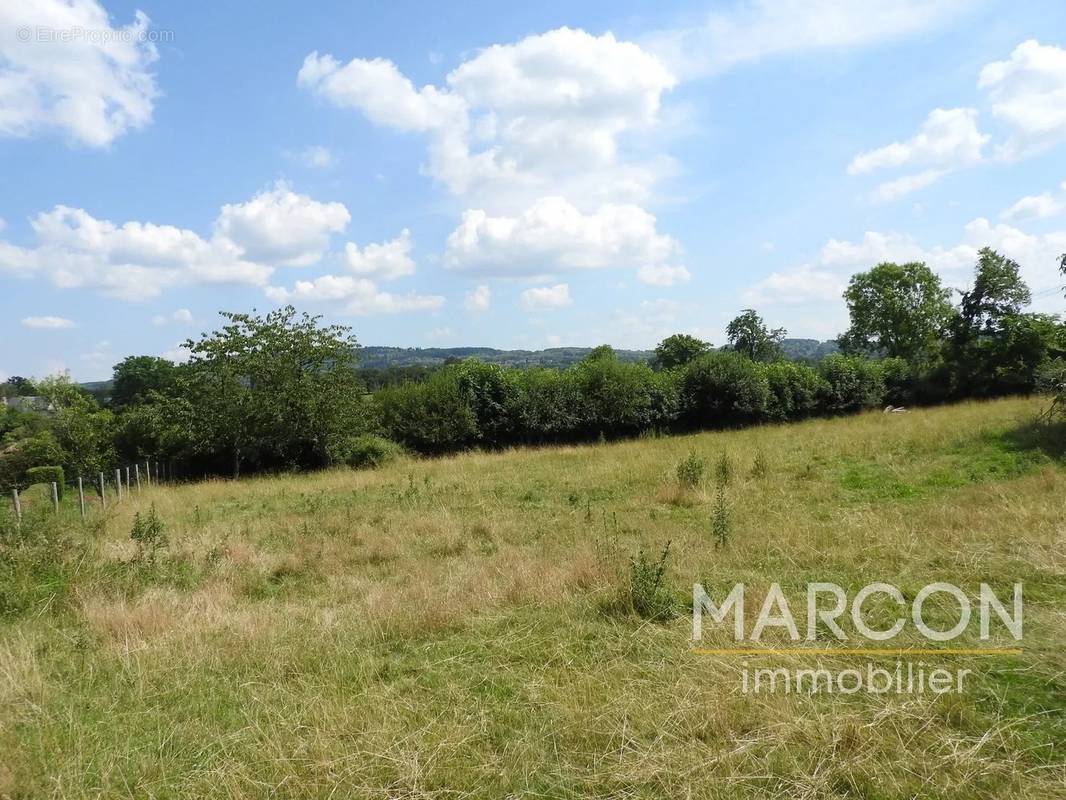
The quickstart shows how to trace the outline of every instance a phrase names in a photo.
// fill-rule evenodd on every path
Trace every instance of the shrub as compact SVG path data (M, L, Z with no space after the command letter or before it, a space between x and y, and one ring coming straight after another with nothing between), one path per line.
M717 461L715 467L715 475L717 484L721 487L728 486L732 481L734 474L734 468L733 463L728 453L722 452Z
M816 412L820 395L824 392L825 382L816 371L806 364L784 361L777 361L760 366L766 378L769 392L768 397L767 418L777 421L783 421L805 418Z
M518 428L522 439L529 442L540 442L572 439L578 436L582 422L582 403L577 383L572 372L538 367L519 371L517 378L519 392L517 412Z
M27 485L43 484L48 485L52 483L56 483L59 498L62 499L65 480L65 476L63 468L59 466L42 466L27 469L25 474Z
M156 553L159 549L167 547L168 541L164 531L165 526L162 520L158 515L153 503L147 515L142 516L138 511L135 515L130 537L138 545L140 557L154 561Z
M421 453L437 454L470 447L478 441L477 416L471 407L454 370L445 369L433 374L425 383L403 385L380 390L376 395L383 428L389 438Z
M824 358L820 366L824 380L822 402L823 408L830 413L844 413L877 406L884 402L885 390L882 370L879 364L858 356L847 356L836 354Z
M711 530L716 547L723 547L727 542L732 530L732 516L726 499L724 484L719 483L717 487L714 506L712 511Z
M642 618L654 621L667 621L676 615L676 600L667 582L665 571L671 543L668 542L657 560L652 561L641 547L636 557L630 558L629 602L633 611Z
M907 361L898 357L881 359L878 363L881 369L885 388L884 402L894 405L908 405L913 403L915 399L915 386L914 371Z
M590 436L615 437L634 434L659 424L657 409L662 399L658 390L660 386L652 369L646 364L622 363L612 354L604 351L595 357L591 355L570 369L581 403L584 434Z
M690 424L700 427L744 424L766 418L770 391L766 375L761 366L737 353L731 352L717 352L700 357L687 365L681 378L680 391L681 412Z
M478 440L490 446L497 447L510 443L515 440L518 424L518 385L514 375L514 371L495 364L487 364L472 357L446 369L452 370L456 376L457 388L475 418Z
M403 452L402 447L394 442L381 436L370 434L363 434L349 439L345 445L344 462L353 469L370 468L376 468L392 460Z
M689 488L695 488L699 486L703 479L705 468L705 460L694 451L693 451L677 465L676 471L678 482L681 486Z

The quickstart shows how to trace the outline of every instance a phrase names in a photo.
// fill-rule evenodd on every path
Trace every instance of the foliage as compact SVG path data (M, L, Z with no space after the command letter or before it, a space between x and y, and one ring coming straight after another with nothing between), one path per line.
M114 367L112 380L111 407L120 408L147 400L153 395L166 395L172 393L178 378L178 368L168 359L150 356L129 356Z
M62 466L39 466L27 469L25 475L25 482L27 486L41 484L49 486L53 483L56 483L58 497L62 499L65 486L65 474Z
M990 248L986 247L979 251L973 287L962 295L959 318L968 335L990 334L1000 330L1005 319L1019 314L1031 301L1030 290L1020 276L1019 264Z
M479 437L476 412L469 403L469 396L460 383L459 376L454 368L445 368L431 376L426 382L383 389L374 396L380 414L382 427L389 437L418 452L436 454L467 448L476 443Z
M942 286L938 277L924 263L914 262L905 264L881 263L869 271L853 276L844 294L852 323L840 340L842 348L848 354L880 354L899 357L916 364L928 364L936 357L942 339L954 312L948 300L950 292Z
M352 438L347 441L344 448L344 459L346 464L353 468L376 468L394 459L403 452L402 447L389 439L373 434L363 434Z
M679 462L676 468L676 472L678 483L682 486L688 488L697 488L702 482L705 470L705 459L695 451L691 451L683 460Z
M744 355L753 361L770 362L783 357L782 343L787 333L784 328L769 330L760 315L753 309L746 309L729 323L726 330L731 349Z
M817 413L819 400L825 390L825 382L818 372L805 364L785 361L776 361L763 365L763 373L767 379L768 390L766 415L767 419L778 421L801 419Z
M154 562L158 550L168 547L168 540L165 533L165 525L157 513L154 503L147 514L143 515L139 512L135 513L130 538L138 545L139 557Z
M728 486L732 483L734 472L734 467L733 462L728 453L723 451L716 462L715 467L715 477L717 485L721 487Z
M666 566L671 545L668 541L657 560L651 560L642 547L635 557L630 557L629 584L629 602L632 609L641 618L653 621L667 621L676 615L677 603L666 577Z
M699 356L710 351L711 347L709 343L688 334L674 334L662 340L655 348L655 365L661 369L670 369L686 365Z
M770 396L769 384L763 369L749 359L735 352L717 352L702 356L687 366L680 382L680 402L681 412L690 425L697 427L710 427L750 423L765 418Z
M857 356L833 355L824 359L819 368L823 379L821 405L827 413L846 413L880 405L885 394L883 373L879 364Z
M223 312L227 325L197 341L187 340L184 346L192 353L183 373L183 390L195 408L190 439L195 452L220 464L228 461L236 478L246 463L258 468L326 465L342 440L363 426L362 388L353 371L357 343L346 326L319 326L320 318L302 314L298 319L294 308L288 306L263 316Z
M716 547L722 547L726 545L731 534L733 525L731 512L726 498L725 485L720 482L717 486L711 518L711 533Z

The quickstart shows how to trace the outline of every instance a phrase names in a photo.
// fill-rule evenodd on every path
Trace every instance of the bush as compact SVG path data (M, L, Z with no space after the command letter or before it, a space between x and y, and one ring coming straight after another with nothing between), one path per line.
M770 393L768 381L761 366L741 355L733 352L718 352L699 357L686 367L681 378L680 402L682 415L694 426L703 427L744 424L757 421L766 417Z
M26 485L44 484L48 485L52 483L56 483L59 498L62 499L65 481L65 476L63 468L59 466L43 466L39 467L33 467L26 470Z
M369 468L376 468L392 460L403 452L403 448L396 443L383 437L371 434L366 434L354 437L347 441L345 447L344 460L346 464L354 469Z
M162 520L158 515L153 503L148 514L143 517L138 511L135 515L130 537L138 545L140 557L154 562L157 550L168 547L168 541L164 531L165 526Z
M667 621L676 615L676 600L667 582L665 571L670 548L669 541L656 561L652 561L642 548L630 561L629 602L633 611L642 618L654 621Z
M499 447L515 441L518 424L518 385L513 371L496 364L489 364L470 358L456 365L447 368L455 373L458 390L475 418L478 441L493 447Z
M380 390L376 395L383 428L389 438L421 453L438 454L467 448L475 444L479 437L476 415L454 369L444 369L432 375L425 383L404 385Z
M689 488L697 488L702 482L705 470L705 460L694 451L677 464L676 471L678 482L681 486Z
M884 402L896 406L912 404L915 400L915 372L905 359L895 357L882 359L878 363L881 369L885 388Z
M581 401L584 435L591 436L615 437L635 434L662 423L657 416L657 408L661 407L662 400L655 374L649 365L619 362L611 352L604 352L598 355L591 355L570 369Z
M885 389L882 369L879 364L858 356L847 356L835 354L824 359L821 363L821 374L825 381L822 390L822 406L827 413L845 413L882 405L885 395Z
M825 392L825 382L816 371L806 364L784 361L779 361L760 365L766 378L769 392L768 397L767 418L776 421L784 421L808 417L817 411L819 398Z
M582 403L576 380L571 372L538 367L519 371L517 378L519 393L517 411L518 430L523 441L539 443L572 439L578 436L582 421Z

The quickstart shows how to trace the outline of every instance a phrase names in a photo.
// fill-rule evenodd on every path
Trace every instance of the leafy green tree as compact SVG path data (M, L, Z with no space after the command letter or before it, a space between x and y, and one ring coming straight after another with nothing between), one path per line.
M111 405L120 408L147 400L153 393L165 395L173 393L177 379L178 367L167 359L151 356L129 356L114 367L112 383Z
M994 333L1002 327L1004 318L1019 314L1031 301L1030 290L1019 274L1020 267L1016 262L987 247L979 251L973 287L962 295L960 318L966 332L973 335Z
M783 357L781 344L786 334L785 328L768 329L763 320L754 309L746 309L728 324L726 331L730 348L754 361L769 362Z
M189 398L195 409L192 445L203 455L228 461L236 478L244 466L316 466L329 463L345 438L360 431L364 391L354 372L356 341L346 326L320 326L320 318L304 314L297 318L295 308L288 306L262 316L222 312L227 323L219 330L183 344L192 353L183 373L187 381Z
M114 461L113 441L114 419L110 410L101 409L95 399L64 375L41 380L36 383L38 394L45 398L51 408L48 425L62 453L59 463L63 466L68 477L91 476L110 467Z
M686 334L673 334L660 342L655 349L655 364L662 369L669 369L685 365L711 349L711 344L696 337Z
M941 341L955 312L949 302L950 291L942 286L939 279L924 263L914 262L905 264L881 263L869 271L853 276L844 294L852 325L839 339L843 351L851 354L876 353L905 359L913 364L925 364L933 360L939 351Z

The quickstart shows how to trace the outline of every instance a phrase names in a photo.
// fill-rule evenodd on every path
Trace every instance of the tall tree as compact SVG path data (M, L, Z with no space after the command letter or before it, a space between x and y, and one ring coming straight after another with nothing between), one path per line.
M955 311L949 302L950 291L942 286L939 279L924 263L914 262L900 265L886 262L878 265L869 271L853 276L844 294L851 321L850 327L840 338L841 348L850 353L881 353L906 359L912 363L926 363L936 355L945 332Z
M732 349L748 357L753 361L762 361L767 362L776 360L784 356L781 344L786 334L785 328L769 329L754 309L746 309L728 324L726 331L728 340Z
M320 318L303 314L299 319L290 305L263 316L228 313L221 314L229 323L198 341L188 340L185 345L192 355L186 368L195 415L195 441L200 452L226 457L236 478L246 463L275 466L315 466L329 462L343 438L360 432L363 389L354 371L357 342L346 326L319 326Z
M111 404L118 409L148 399L152 393L167 394L173 390L177 376L177 366L167 359L151 356L130 356L114 366L112 383Z
M1031 301L1030 290L1019 274L1020 268L1016 262L987 247L979 251L973 287L963 294L960 309L961 321L967 330L976 334L996 332L1001 329L1005 318L1019 314Z
M655 348L655 364L662 369L668 369L686 364L703 354L710 351L712 344L687 334L674 334L661 341Z

